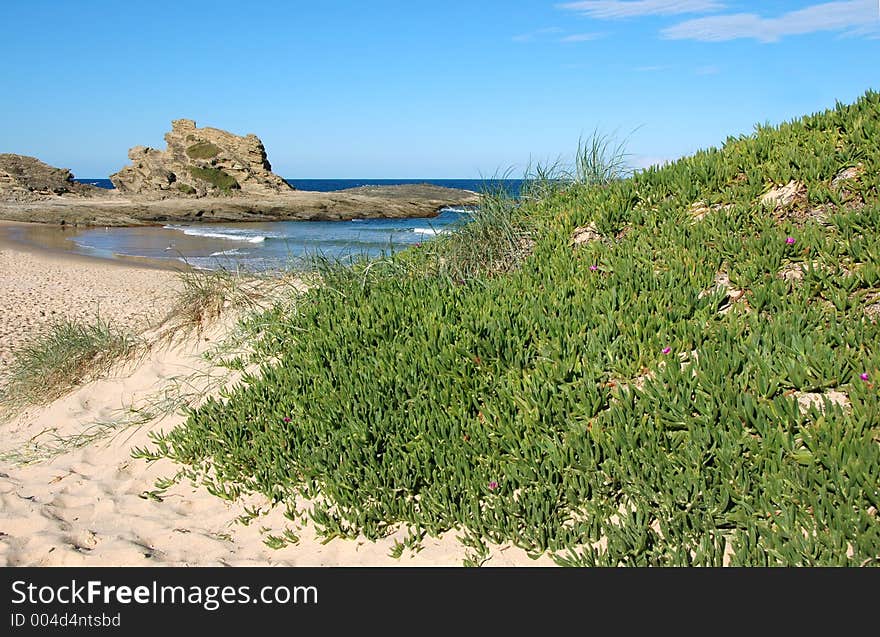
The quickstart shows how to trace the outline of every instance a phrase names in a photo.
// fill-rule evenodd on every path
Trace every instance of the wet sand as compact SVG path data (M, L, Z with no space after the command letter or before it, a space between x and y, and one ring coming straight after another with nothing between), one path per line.
M169 300L178 288L179 280L175 270L147 261L135 264L136 259L113 260L90 257L73 253L63 230L31 224L24 225L0 222L0 377L11 359L12 351L29 337L56 319L64 317L88 320L98 315L136 332L164 316Z

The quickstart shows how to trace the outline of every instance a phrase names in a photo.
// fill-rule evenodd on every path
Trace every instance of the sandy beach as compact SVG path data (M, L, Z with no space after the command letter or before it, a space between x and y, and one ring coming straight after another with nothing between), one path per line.
M298 529L281 512L251 498L231 504L186 481L175 486L158 498L149 496L157 478L174 475L178 468L166 459L152 464L131 457L131 448L149 446L149 431L171 428L182 420L177 409L164 414L162 407L235 381L229 370L212 366L202 355L234 334L234 317L228 316L205 332L184 339L171 346L153 347L146 355L44 407L26 409L0 426L0 566L33 565L303 565L318 566L389 565L460 565L467 554L452 532L440 539L425 538L423 550L394 559L388 555L396 541L405 539L405 530L379 541L337 539L323 545L309 523ZM0 243L0 361L6 366L13 348L56 316L91 317L96 312L133 330L143 330L163 316L179 283L174 272L48 251L36 251L8 241ZM550 558L530 559L524 551L511 546L496 546L486 566L552 565ZM266 528L278 536L288 529L301 539L281 549L268 548ZM263 508L264 514L247 524L238 521L246 506Z
M37 228L0 221L0 350L0 375L9 360L13 347L51 321L62 316L84 319L97 315L135 331L160 318L178 283L174 271L142 267L129 267L119 262L86 257L65 253L60 239L55 250L39 250L3 237L12 229L41 230ZM62 235L59 230L53 228L46 231Z

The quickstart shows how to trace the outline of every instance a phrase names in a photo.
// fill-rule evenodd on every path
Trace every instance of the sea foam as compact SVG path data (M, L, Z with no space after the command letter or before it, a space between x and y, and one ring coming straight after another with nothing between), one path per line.
M274 238L271 234L256 234L233 229L217 228L204 228L189 226L183 226L167 225L163 228L181 232L185 235L244 242L255 244L264 242L267 238Z

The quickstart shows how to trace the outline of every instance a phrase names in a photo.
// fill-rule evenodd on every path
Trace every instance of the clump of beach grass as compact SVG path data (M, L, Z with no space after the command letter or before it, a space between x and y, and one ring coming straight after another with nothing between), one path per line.
M481 195L480 205L467 213L465 222L450 232L440 234L431 242L429 251L435 256L436 272L458 282L467 281L483 275L493 276L510 271L529 254L532 244L526 217L520 214L519 203L500 183L491 185Z
M525 171L521 191L521 198L525 201L541 201L563 193L573 187L606 186L614 182L625 179L633 174L627 150L627 137L619 141L616 136L603 133L597 129L585 137L580 137L573 160L568 163L559 158L551 162L530 162Z
M560 159L552 162L529 165L525 173L519 198L513 196L504 185L509 172L484 184L479 205L468 213L466 221L451 232L441 234L431 243L437 257L438 271L459 282L469 280L482 275L492 276L510 272L530 254L534 245L534 231L528 214L523 214L523 205L547 200L561 195L573 187L603 187L631 176L625 139L618 142L614 136L602 133L598 129L588 136L580 138L573 161L568 165Z
M618 141L615 137L595 130L591 135L579 139L573 168L568 175L572 182L579 185L597 185L604 186L629 176L632 172L628 164L629 155L626 150L626 139Z
M241 279L239 274L223 269L216 270L187 270L179 273L180 289L169 313L163 322L167 326L187 333L193 329L200 331L209 325L221 315L225 307L240 297Z
M141 340L99 315L90 321L64 317L53 322L26 342L15 352L5 378L5 383L0 389L0 411L8 412L27 405L39 405L46 404L70 391L75 386L108 373L113 366L121 361L130 359L140 350Z
M179 272L180 289L168 313L161 323L160 337L186 336L194 330L199 333L211 325L227 311L250 312L263 309L277 299L282 292L295 285L296 279L284 274L261 274L221 268L212 270L191 269Z

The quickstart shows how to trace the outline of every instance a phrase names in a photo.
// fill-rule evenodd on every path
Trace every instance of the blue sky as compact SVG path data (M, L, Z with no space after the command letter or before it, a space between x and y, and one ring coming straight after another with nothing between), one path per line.
M261 136L275 170L287 178L471 178L521 170L530 159L544 161L571 155L579 136L595 129L629 139L628 147L635 165L681 156L752 130L756 122L778 122L855 99L869 88L880 90L880 9L878 0L737 2L733 0L465 1L208 2L180 0L143 2L6 0L0 25L0 86L0 151L33 155L85 178L106 176L126 163L129 146L165 147L162 137L173 118L194 118L198 124Z

